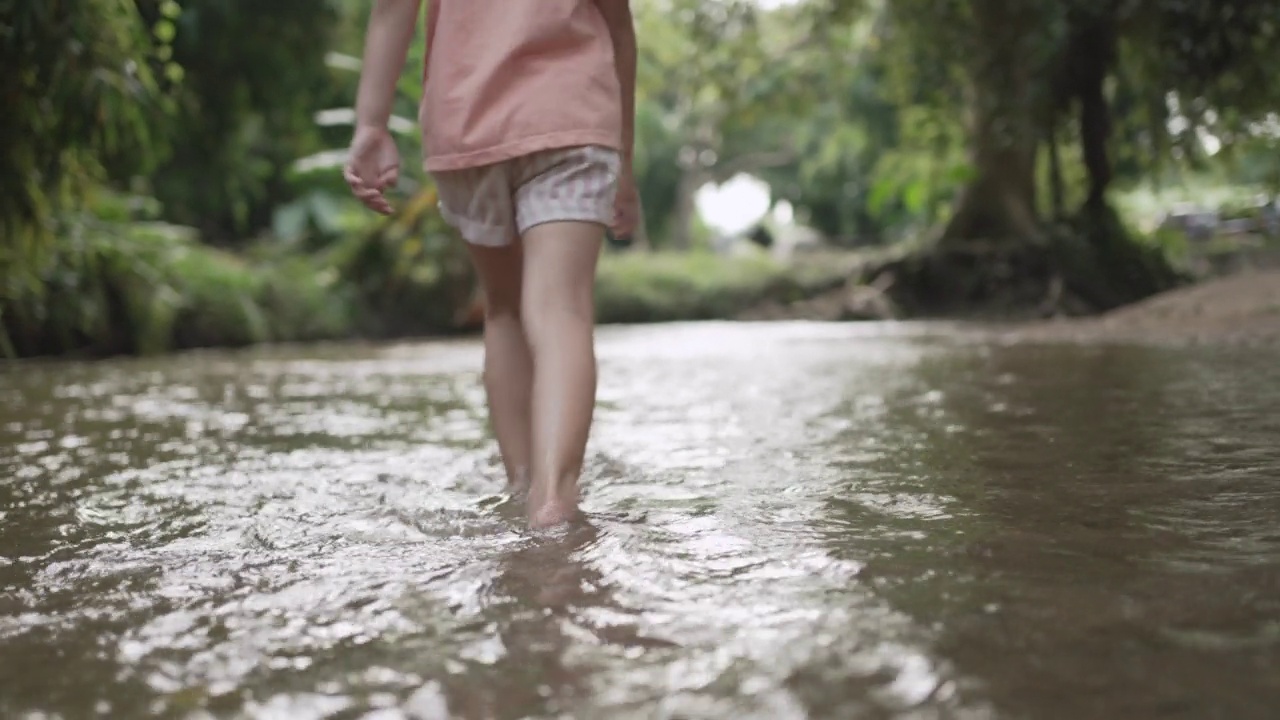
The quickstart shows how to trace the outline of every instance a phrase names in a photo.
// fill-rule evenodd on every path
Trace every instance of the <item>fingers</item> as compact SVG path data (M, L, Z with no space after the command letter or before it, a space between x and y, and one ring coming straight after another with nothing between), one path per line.
M635 222L640 213L640 200L638 190L631 175L627 173L620 184L615 204L619 215L629 221Z
M639 224L640 212L640 206L638 194L633 186L623 187L615 203L614 221L612 228L614 234L621 237L630 235L636 230Z
M388 215L392 213L393 209L388 201L380 191L362 186L352 186L353 193L358 200L365 206L374 211L384 215Z
M624 237L628 236L634 232L637 225L637 218L635 213L628 208L618 207L615 211L613 223L611 229L616 236L620 237Z
M343 175L353 194L365 206L383 215L392 213L392 207L383 193L396 184L399 178L399 157L394 143L385 129L366 128L358 128L344 165Z
M370 209L384 215L390 215L393 210L389 202L383 194L382 190L394 183L394 176L398 176L398 170L394 170L392 179L389 183L380 177L376 187L372 187L365 183L364 179L351 167L344 167L344 178L352 191L354 196ZM384 179L388 173L384 173Z
M391 166L383 171L378 180L378 185L379 189L384 189L395 186L398 181L399 177L399 166Z

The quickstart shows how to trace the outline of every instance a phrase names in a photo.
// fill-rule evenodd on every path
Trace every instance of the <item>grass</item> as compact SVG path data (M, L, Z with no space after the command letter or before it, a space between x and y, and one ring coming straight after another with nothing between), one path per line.
M786 278L785 271L770 259L760 255L735 258L726 258L700 252L686 254L668 253L607 255L602 259L597 282L597 317L601 323L632 323L724 318L757 299Z
M265 342L329 339L350 336L354 330L353 303L334 280L334 273L314 257L297 255L264 260L227 252L199 244L187 229L155 223L93 223L58 243L54 249L19 270L29 279L0 294L0 345L9 356L151 354L196 347L235 347ZM13 269L7 280L21 277Z
M336 340L360 337L410 337L456 332L459 314L472 300L472 281L461 244L427 220L389 223L375 232L341 238L328 248L310 252L286 242L269 242L234 253L200 244L190 229L161 224L103 221L84 224L54 245L51 252L21 269L28 291L0 293L0 354L15 356L154 354L199 347L239 347L261 343ZM608 253L602 257L597 285L597 316L601 323L636 323L734 318L761 303L800 300L840 285L853 273L852 254L800 256L795 263L781 263L762 251L729 257L704 252Z
M635 323L721 319L730 319L763 302L788 302L802 299L842 283L850 274L855 256L842 253L837 259L824 255L798 258L795 263L782 263L763 253L727 257L703 251L688 253L626 253L607 255L602 259L597 282L597 318L600 323Z

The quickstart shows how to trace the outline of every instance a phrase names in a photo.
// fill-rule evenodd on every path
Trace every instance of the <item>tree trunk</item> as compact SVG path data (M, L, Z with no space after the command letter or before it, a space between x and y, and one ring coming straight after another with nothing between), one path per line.
M1141 299L1177 284L1178 277L1161 253L1144 248L1131 237L1107 200L1107 192L1114 176L1108 148L1112 128L1110 104L1105 94L1105 82L1116 57L1116 34L1110 18L1103 17L1083 28L1078 38L1081 60L1078 69L1079 127L1082 145L1082 160L1088 175L1088 194L1080 213L1080 226L1096 267L1074 278L1076 291L1098 307L1105 309Z
M1049 155L1050 190L1053 220L1060 221L1065 215L1065 195L1060 153L1057 141L1056 125L1052 125L1049 131L1047 140Z
M1017 244L1038 237L1039 223L1035 207L1035 166L1037 137L1031 95L1032 71L1024 57L1028 36L1027 27L1034 19L1010 6L1011 0L974 0L973 7L978 34L987 39L982 50L969 67L969 117L970 159L976 175L961 192L952 217L943 231L942 244L949 245L977 240Z
M1104 16L1087 25L1079 34L1077 41L1080 50L1077 69L1078 76L1079 126L1082 145L1082 159L1089 177L1089 190L1085 206L1086 212L1098 212L1104 209L1106 202L1106 193L1113 176L1107 145L1111 131L1110 106L1105 94L1105 82L1115 58L1117 37L1110 18Z
M942 234L942 243L950 245L976 240L1013 243L1029 240L1038 235L1039 227L1034 205L1034 172L1033 149L1023 147L1004 150L979 151L974 153L973 161L977 175L961 192L954 211Z
M1033 308L1041 313L1105 310L1172 286L1178 280L1163 255L1134 242L1105 198L1113 174L1106 147L1111 129L1105 82L1115 63L1114 7L1106 1L1065 17L1071 24L1071 41L1057 52L1057 67L1036 66L1035 27L1045 22L1042 5L1014 0L965 0L974 25L967 29L983 40L967 49L968 133L973 178L962 191L939 243L886 270L895 273L895 301L909 313L935 314L977 309L1002 311ZM1042 227L1036 213L1036 156L1049 121L1078 101L1084 163L1090 175L1089 200L1070 226ZM1061 211L1060 158L1050 132L1054 212Z

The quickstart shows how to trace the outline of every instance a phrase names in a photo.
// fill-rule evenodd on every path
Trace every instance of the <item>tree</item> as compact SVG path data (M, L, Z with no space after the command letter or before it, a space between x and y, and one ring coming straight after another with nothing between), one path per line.
M28 243L49 241L57 214L76 203L104 174L104 166L113 163L130 171L139 171L153 155L149 142L156 130L160 92L152 60L165 59L165 43L152 36L132 0L50 0L43 2L0 0L0 62L6 69L0 76L0 94L6 109L0 116L0 229L7 262ZM174 15L178 6L170 1L157 8L164 15ZM163 34L173 30L168 21L156 27Z
M642 41L638 100L654 120L677 135L679 149L675 155L680 177L673 194L669 233L674 247L688 249L695 215L694 194L707 182L721 182L743 172L749 173L794 162L798 155L789 133L777 131L801 120L834 79L827 59L826 25L807 7L763 11L750 0L655 0L638 7L637 20Z
M175 78L179 70L169 62L169 41L178 7L174 2L159 3L156 22L146 23L132 0L0 0L0 95L5 109L0 115L0 354L16 354L8 327L42 327L50 324L50 274L55 272L59 250L82 266L93 261L83 249L87 232L95 220L91 201L106 184L108 166L127 173L144 172L155 158L152 141L168 111L159 79L166 73Z
M958 262L967 282L950 284L952 290L973 291L973 275L986 266L1007 273L1010 262L1041 275L1048 286L1059 280L1084 304L1095 309L1111 307L1163 289L1177 280L1165 261L1130 238L1106 201L1114 176L1112 138L1115 127L1113 86L1122 78L1153 121L1166 119L1156 109L1166 98L1187 95L1198 113L1184 122L1199 132L1230 117L1236 127L1255 121L1274 95L1258 91L1276 52L1277 2L1252 2L1086 0L897 0L884 6L903 72L956 80L934 84L940 89L923 101L963 111L971 171L938 238L933 257L916 267L927 281L947 285L945 265ZM1052 227L1039 212L1037 174L1040 149L1048 145L1055 166L1049 177L1060 178L1059 129L1069 123L1075 126L1088 185L1083 202L1065 226ZM1152 121L1153 149L1165 148L1164 131ZM1052 196L1060 203L1062 188L1055 181Z
M174 40L174 58L186 70L175 119L166 125L166 156L153 177L152 190L163 205L166 218L198 228L207 241L229 244L239 242L270 225L273 208L294 197L287 178L292 162L324 146L313 115L338 99L325 59L338 23L338 0L184 0Z
M882 51L883 16L865 14L831 23L825 31L824 57L814 59L824 71L822 99L806 105L804 115L766 123L763 132L790 136L796 151L793 162L763 171L762 176L772 186L776 199L790 201L801 219L838 244L857 245L891 241L933 217L962 169L947 148L954 124L923 106L900 106L894 93L888 53ZM948 172L936 173L940 155L951 158Z

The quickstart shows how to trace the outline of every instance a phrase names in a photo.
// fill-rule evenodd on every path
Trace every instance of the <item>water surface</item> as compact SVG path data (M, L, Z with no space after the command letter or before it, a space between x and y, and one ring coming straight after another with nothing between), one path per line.
M1001 344L971 333L894 325L696 324L601 331L601 403L584 486L589 525L567 533L528 534L503 493L498 461L486 435L477 346L471 342L277 349L88 364L24 364L0 371L0 717L349 718L1264 718L1280 707L1280 348Z

